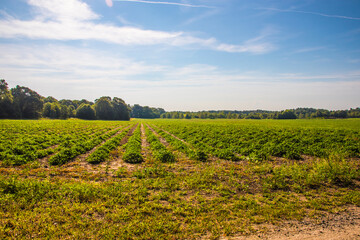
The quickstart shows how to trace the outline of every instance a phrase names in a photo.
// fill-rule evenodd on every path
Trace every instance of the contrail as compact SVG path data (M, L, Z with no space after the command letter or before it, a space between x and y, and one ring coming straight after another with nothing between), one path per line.
M346 19L355 20L360 20L360 18L356 17L352 17L339 15L333 15L316 12L305 11L293 10L286 10L274 8L258 8L256 9L263 10L268 10L272 11L285 12L300 13L316 15L325 17L336 18Z
M200 8L215 8L215 7L204 5L196 5L181 3L170 2L154 1L136 0L114 0L112 1L125 2L133 2L140 3L155 4L172 5L187 7Z

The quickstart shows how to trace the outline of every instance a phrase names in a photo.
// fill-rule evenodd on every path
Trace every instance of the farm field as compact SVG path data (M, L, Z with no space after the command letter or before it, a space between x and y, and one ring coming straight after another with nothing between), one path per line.
M0 239L48 238L103 239L238 239L245 236L264 236L287 226L297 227L304 223L317 229L318 223L338 224L342 229L360 224L360 119L334 120L148 120L136 119L129 121L87 121L73 119L69 120L0 120ZM354 238L360 235L350 235Z

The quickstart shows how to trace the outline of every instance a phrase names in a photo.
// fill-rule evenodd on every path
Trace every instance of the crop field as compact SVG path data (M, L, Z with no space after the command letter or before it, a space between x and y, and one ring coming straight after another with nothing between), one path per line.
M360 119L334 120L148 120L136 119L129 121L88 121L72 119L68 120L0 120L0 239L48 238L58 239L213 239L265 234L276 226L291 223L298 224L306 220L315 223L335 214L351 214L348 209L360 209Z

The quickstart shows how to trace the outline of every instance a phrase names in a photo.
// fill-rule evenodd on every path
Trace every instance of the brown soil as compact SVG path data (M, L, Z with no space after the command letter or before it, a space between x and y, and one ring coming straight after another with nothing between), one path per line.
M323 217L317 220L311 219L306 219L302 222L292 221L283 223L277 226L271 225L263 226L259 226L259 229L267 229L262 232L255 235L231 237L222 237L221 240L261 240L308 240L353 240L360 239L360 207L352 206L346 208L344 211L336 213L324 213Z
M51 157L57 153L57 152L54 153L40 159L38 159L39 162L42 167L47 168L49 167L49 165L48 161ZM58 147L59 147L59 145L56 145L52 146L46 149L54 149Z
M110 161L105 162L99 165L102 167L106 169L108 169L108 174L112 176L114 175L113 172L117 170L121 167L125 167L126 169L133 170L137 167L133 164L125 163L122 159L122 157L124 149L119 148L116 156L113 156L113 159ZM121 146L127 143L129 139L133 134L138 125L139 124L134 125L121 141L119 145L120 146Z
M158 136L159 141L166 147L169 148L169 143L164 139L166 138L164 138L160 135L151 127L147 124L147 126L153 133L157 138Z

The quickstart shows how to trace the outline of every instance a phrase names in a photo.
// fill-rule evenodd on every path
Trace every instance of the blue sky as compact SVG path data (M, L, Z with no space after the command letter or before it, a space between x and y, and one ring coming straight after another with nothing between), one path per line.
M4 78L10 86L21 85L29 87L44 96L52 96L58 99L87 99L92 101L101 96L122 97L127 103L161 107L167 110L237 110L258 109L277 110L301 107L308 107L332 109L344 109L360 107L360 5L358 0L194 0L161 1L132 0L0 0L0 78Z

